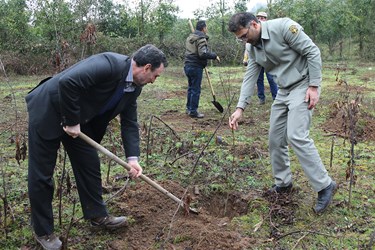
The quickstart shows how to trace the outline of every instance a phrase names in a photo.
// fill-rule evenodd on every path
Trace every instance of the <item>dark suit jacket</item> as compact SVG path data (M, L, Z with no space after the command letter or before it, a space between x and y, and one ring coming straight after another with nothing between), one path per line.
M115 108L109 112L99 116L100 111L113 95L119 84L125 85L125 79L129 71L131 64L131 59L127 56L110 52L94 55L81 61L60 73L45 81L29 93L26 97L27 106L29 114L29 126L34 126L42 138L47 139L54 139L60 137L64 132L62 127L67 125L69 126L81 124L81 128L87 124L94 128L96 132L94 139L99 142L103 137L109 121L119 114L121 117L121 133L124 145L126 156L139 156L139 132L137 118L137 98L141 92L141 87L136 87L134 92L126 92Z

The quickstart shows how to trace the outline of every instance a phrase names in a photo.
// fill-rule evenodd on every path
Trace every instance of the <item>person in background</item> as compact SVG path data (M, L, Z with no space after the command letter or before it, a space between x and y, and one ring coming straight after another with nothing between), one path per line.
M289 154L289 145L292 147L313 189L318 195L314 210L317 214L324 212L330 203L336 189L336 183L332 180L324 166L312 139L310 139L309 134L313 111L319 100L322 77L322 64L320 50L304 32L302 27L296 22L288 18L280 18L261 23L252 13L242 12L231 16L228 26L228 30L234 33L236 37L251 45L248 51L250 55L246 73L243 80L239 100L235 112L229 117L229 127L237 130L239 121L253 94L256 81L262 66L268 72L272 74L279 88L277 96L271 107L269 138L269 152L275 184L269 191L279 193L288 192L293 188Z
M265 105L264 80L264 69L262 66L257 82L257 93L259 100L259 104L263 105L264 103ZM272 75L266 72L266 76L269 84L271 93L272 95L272 99L275 100L277 93L278 88L276 83L274 81ZM249 57L248 50L250 48L250 44L246 43L245 47L243 63L244 66L247 66ZM264 22L262 21L267 21L267 13L265 12L259 12L256 16L259 21Z
M54 235L54 223L52 203L54 188L53 176L58 151L61 142L69 157L74 174L84 217L90 222L92 227L107 229L117 229L127 225L127 218L123 216L117 217L109 215L102 197L102 189L100 163L97 150L78 137L81 131L99 143L104 136L108 123L120 113L121 135L128 163L132 168L129 172L130 177L135 178L142 174L142 169L138 161L140 150L139 126L137 120L137 99L143 87L149 83L153 83L160 75L168 64L164 53L153 45L145 45L135 52L132 57L110 52L94 55L77 63L69 68L54 76L44 80L25 97L29 116L28 138L29 144L28 190L31 209L31 221L36 239L44 249L61 249L62 243L58 237Z
M195 118L203 118L204 114L200 113L198 110L200 96L201 90L201 85L203 74L203 70L207 65L208 59L214 59L220 62L220 58L214 52L209 52L208 45L208 41L209 37L207 35L208 29L205 21L201 20L196 23L196 30L187 37L186 42L186 46L184 66L184 71L188 79L188 86L187 97L186 112L190 117Z

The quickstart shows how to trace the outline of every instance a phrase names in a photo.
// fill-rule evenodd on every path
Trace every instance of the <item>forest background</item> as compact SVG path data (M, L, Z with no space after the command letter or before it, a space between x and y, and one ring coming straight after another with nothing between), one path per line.
M105 51L112 51L129 55L145 43L151 43L161 48L172 62L178 65L183 63L185 39L191 31L186 18L179 18L180 10L174 0L160 0L156 1L146 0L119 1L107 0L31 0L0 0L0 58L8 71L23 75L48 73L61 70L89 55ZM267 0L268 6L254 11L266 11L271 19L282 17L289 17L300 23L321 49L324 60L351 60L356 59L375 60L375 51L372 47L375 36L375 0ZM195 10L193 23L202 18L206 19L209 26L210 46L221 58L223 65L239 65L242 61L243 44L236 43L233 35L227 29L228 18L237 11L247 11L248 0L212 0L207 8Z

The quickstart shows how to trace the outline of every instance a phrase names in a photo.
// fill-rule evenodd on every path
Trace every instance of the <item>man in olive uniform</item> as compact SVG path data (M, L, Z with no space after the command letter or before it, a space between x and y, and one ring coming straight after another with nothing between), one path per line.
M209 51L207 42L209 38L207 34L208 29L205 21L201 20L196 23L196 30L187 37L186 42L186 46L184 67L184 71L188 79L188 86L187 97L186 112L190 117L195 118L203 118L205 115L199 112L198 111L199 102L201 90L201 85L203 74L203 70L207 65L208 59L215 59L220 62L220 58L214 53Z
M257 82L257 93L259 100L259 104L264 105L265 103L266 95L265 97L264 77L264 73L265 73L270 87L270 91L272 95L272 97L273 101L276 97L277 93L278 90L277 85L274 81L272 75L267 72L264 71L264 69L262 66ZM244 67L248 65L248 60L249 56L247 50L252 46L248 43L246 43L244 54L243 63ZM263 22L267 21L267 16L268 16L266 12L258 12L256 16L259 21Z
M320 50L304 32L299 24L288 18L276 19L260 23L252 13L243 12L233 15L230 20L228 29L235 34L237 38L251 44L249 51L250 55L247 70L244 77L236 110L230 117L229 124L232 129L238 129L238 122L242 115L245 108L250 102L259 73L262 67L274 77L274 81L278 84L279 90L271 109L269 137L269 149L275 184L270 190L278 193L289 192L292 187L292 178L288 148L288 143L292 147L314 191L318 192L318 198L314 209L316 213L323 213L330 203L337 185L327 173L312 139L308 138L312 117L312 110L318 103L322 78Z

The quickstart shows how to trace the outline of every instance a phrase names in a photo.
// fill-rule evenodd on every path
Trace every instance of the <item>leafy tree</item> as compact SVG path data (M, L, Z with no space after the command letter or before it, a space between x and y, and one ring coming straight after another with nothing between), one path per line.
M154 12L152 14L154 22L154 27L156 32L158 33L159 41L162 44L164 40L165 34L173 29L173 24L176 22L177 18L177 13L179 10L179 8L173 4L173 0L159 0L159 4L156 8Z
M0 3L0 49L3 50L23 51L29 45L30 33L30 28L28 24L30 17L30 13L27 9L27 6L25 0L8 0L10 1L1 0Z
M51 1L45 0L37 0L34 7L32 24L33 26L33 31L36 36L44 38L44 42L48 44L45 45L55 46L63 39L67 40L71 40L78 36L76 32L77 32L77 27L74 16L68 3L67 3L62 0Z
M335 49L339 43L340 58L344 57L343 56L343 40L347 35L351 33L353 17L350 6L346 3L340 0L327 1L327 3L321 13L319 27L318 39L320 42L328 45L329 55L334 55Z
M115 4L110 0L100 0L100 4L98 10L98 19L97 23L100 31L107 35L111 37L133 37L137 35L136 21L135 17L131 15L131 11L129 7L122 4Z
M234 1L234 8L235 12L246 12L247 10L247 3L251 0L238 0Z
M295 9L294 13L297 21L303 24L305 31L311 36L314 41L316 41L318 32L320 29L321 22L323 21L321 18L322 11L327 8L327 0L297 0L295 4Z
M145 34L145 28L147 25L147 17L146 13L147 13L151 12L152 6L152 0L140 0L139 3L136 8L135 13L136 18L137 22L138 36L143 37Z
M119 33L118 30L119 11L118 7L120 6L115 6L113 2L109 0L100 0L100 4L98 7L98 19L97 23L99 27L99 31L100 29L104 34L111 35Z
M270 13L273 17L277 18L284 17L293 17L295 10L294 6L295 0L281 0L277 1L273 4L269 4L268 7L270 9Z
M220 32L222 37L228 36L228 33L226 29L226 25L228 18L226 18L230 12L232 10L227 6L227 1L223 0L219 0L212 3L206 10L204 15L210 19L215 20L215 22L218 26L215 27L211 25L210 30L214 29L218 32Z
M365 42L362 54L365 58L371 59L375 60L375 51L373 48L373 41L375 41L375 31L373 27L375 27L375 0L368 0L367 3L368 16L365 18L365 22L364 25L366 29L364 33L366 34L365 38Z
M369 51L365 50L366 44L372 44L374 40L374 26L375 22L374 21L375 15L374 11L375 9L374 4L375 6L375 0L356 0L358 1L349 0L352 12L355 17L353 32L357 35L357 39L360 53L361 57L367 57ZM371 45L368 47L373 50Z
M339 0L282 0L275 3L271 8L278 17L289 17L301 24L304 28L304 31L316 42L327 44L331 55L333 54L337 44L342 40L349 25L350 15L348 12L347 4L343 1Z
M180 61L183 56L185 40L190 31L187 20L178 18L177 14L179 10L174 0L139 0L135 1L99 0L0 0L0 52L7 52L9 58L30 62L37 64L37 60L44 60L37 66L51 62L51 57L64 55L64 50L68 49L72 56L73 62L89 54L110 50L129 53L146 43L153 43L163 49L168 56ZM353 51L352 40L360 52L355 55L370 59L375 59L375 51L372 44L375 39L375 0L267 0L267 11L271 18L284 17L288 16L301 24L314 41L322 45L326 45L330 56L338 52L339 58L345 58L344 53ZM199 19L205 18L209 27L210 45L214 51L220 55L223 63L240 62L243 46L234 42L233 35L227 31L227 24L230 17L233 13L246 10L246 4L251 0L210 0L210 7L203 9L196 9L194 13L195 18L194 23ZM94 36L96 44L81 43L80 39L89 26L95 31ZM33 68L26 64L23 69Z

